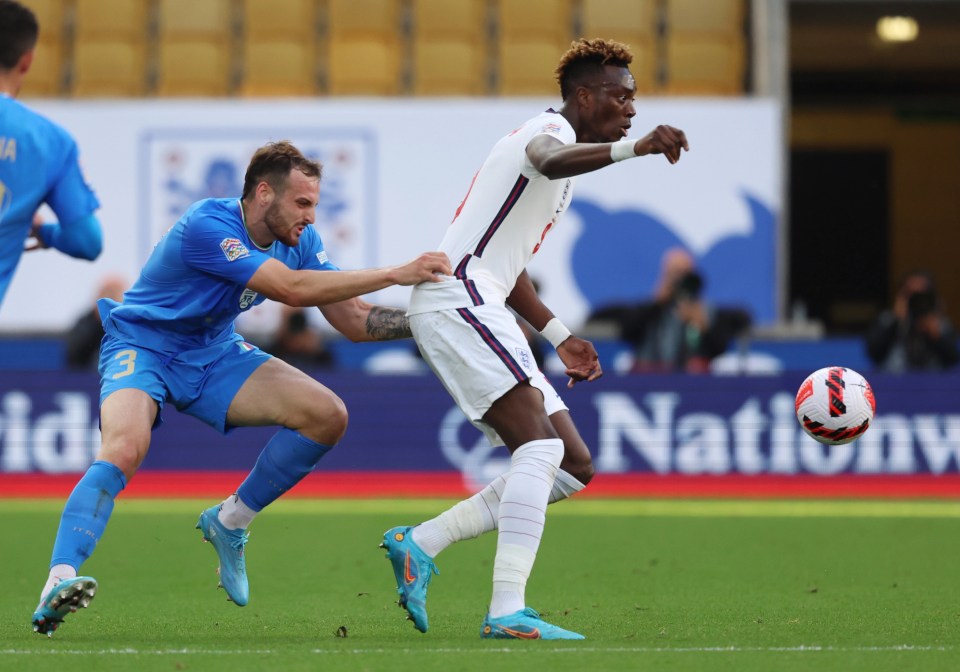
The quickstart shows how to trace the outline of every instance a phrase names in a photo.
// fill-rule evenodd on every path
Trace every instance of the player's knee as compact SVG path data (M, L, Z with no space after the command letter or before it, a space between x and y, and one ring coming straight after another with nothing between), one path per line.
M102 446L96 457L97 460L111 463L121 470L128 481L133 477L145 457L146 449L140 447L137 442L120 440L113 442L109 445Z
M348 425L349 415L344 403L339 397L333 396L316 408L311 420L314 427L315 440L326 445L333 445L339 442L345 433Z
M595 472L593 463L589 453L571 456L567 455L561 465L562 469L575 478L584 485L589 484L593 477Z
M116 463L118 462L113 462L123 473L127 481L131 480L135 474L140 464L139 460L130 459Z
M573 476L585 486L589 484L594 475L594 467L592 461L588 460L586 463L578 465L570 474Z

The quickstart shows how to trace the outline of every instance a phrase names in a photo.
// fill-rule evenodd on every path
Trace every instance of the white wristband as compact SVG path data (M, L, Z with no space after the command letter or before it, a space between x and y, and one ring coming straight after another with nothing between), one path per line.
M617 162L636 157L635 149L636 141L628 139L624 139L611 143L610 150L611 159L615 162Z
M556 348L568 338L572 335L570 331L558 318L553 317L539 333Z

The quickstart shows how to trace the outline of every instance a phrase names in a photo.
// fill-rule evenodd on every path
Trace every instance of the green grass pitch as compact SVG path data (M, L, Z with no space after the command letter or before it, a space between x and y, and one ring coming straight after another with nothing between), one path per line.
M98 550L82 571L97 578L101 588L91 607L71 616L51 640L33 633L28 622L43 580L62 501L0 501L3 538L0 609L0 670L205 670L367 670L466 671L723 670L742 672L810 670L930 671L960 670L960 504L951 502L582 500L562 503L549 509L546 532L527 592L528 602L554 623L587 635L583 642L480 641L479 626L489 598L495 535L455 545L437 558L441 572L429 589L430 633L418 634L396 605L392 573L378 544L386 527L419 522L451 504L445 501L409 500L372 501L280 500L254 522L247 552L252 598L247 608L236 608L217 587L215 552L193 527L205 501L121 499Z

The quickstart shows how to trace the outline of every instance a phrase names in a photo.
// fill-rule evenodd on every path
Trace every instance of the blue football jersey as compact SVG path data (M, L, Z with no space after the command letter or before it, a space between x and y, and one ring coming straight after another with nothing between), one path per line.
M339 270L328 260L321 239L313 226L305 227L295 248L275 241L267 250L260 250L252 241L244 224L239 199L206 199L193 204L176 224L161 238L144 266L138 279L124 295L122 304L103 298L99 303L105 331L121 339L161 353L173 354L204 347L232 339L234 335L234 321L240 313L264 301L264 297L246 288L246 284L259 267L272 257L294 270Z
M62 225L92 214L99 206L99 201L84 179L79 167L77 145L67 131L10 97L0 94L0 302L5 293L22 254L24 242L29 234L34 214L43 203L49 204Z

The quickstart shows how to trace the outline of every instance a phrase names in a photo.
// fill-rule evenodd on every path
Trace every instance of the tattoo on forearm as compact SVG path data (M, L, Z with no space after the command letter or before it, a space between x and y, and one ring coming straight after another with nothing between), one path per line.
M369 312L366 324L367 332L373 339L379 341L412 337L408 318L403 310L378 306L373 306Z

